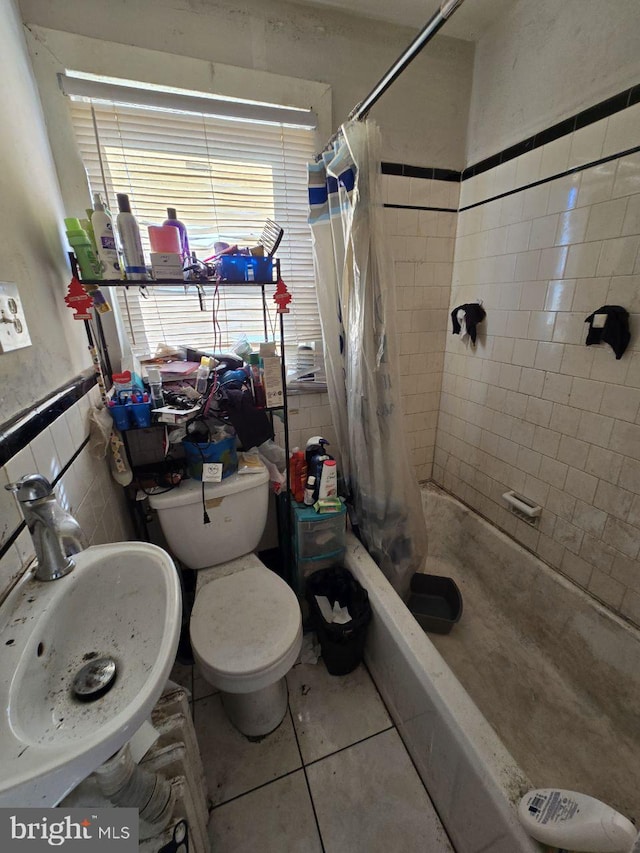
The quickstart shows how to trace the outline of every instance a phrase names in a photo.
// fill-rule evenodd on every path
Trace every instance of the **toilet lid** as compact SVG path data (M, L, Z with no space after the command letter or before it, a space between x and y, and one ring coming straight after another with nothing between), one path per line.
M197 594L191 618L190 631L192 643L199 656L213 669L220 673L235 676L251 675L272 666L289 653L299 634L302 614L295 593L282 579L265 567L252 567L210 582Z

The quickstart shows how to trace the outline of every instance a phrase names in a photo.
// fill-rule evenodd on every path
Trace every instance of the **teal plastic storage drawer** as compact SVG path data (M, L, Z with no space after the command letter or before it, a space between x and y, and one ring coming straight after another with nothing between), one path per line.
M295 550L297 560L315 559L335 552L345 548L346 544L346 506L342 506L341 511L334 513L319 514L311 507L302 507L298 504L294 509L295 530L294 528Z

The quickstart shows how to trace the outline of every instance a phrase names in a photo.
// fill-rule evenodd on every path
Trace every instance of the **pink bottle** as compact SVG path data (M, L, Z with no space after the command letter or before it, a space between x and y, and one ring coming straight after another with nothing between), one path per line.
M180 237L180 232L178 227L174 225L164 225L160 226L152 225L147 228L152 252L157 253L172 253L180 255L182 251Z

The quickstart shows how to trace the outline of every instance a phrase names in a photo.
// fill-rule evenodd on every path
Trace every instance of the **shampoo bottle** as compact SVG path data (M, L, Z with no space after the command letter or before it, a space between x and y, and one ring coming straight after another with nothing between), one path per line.
M139 229L136 219L132 214L128 195L119 193L117 196L119 211L117 218L117 226L125 262L126 279L131 280L146 280L146 267Z
M76 218L65 218L66 233L70 244L74 251L78 264L79 269L83 279L102 279L101 264L95 253L91 242L86 232L81 226L80 221Z
M104 279L119 279L121 273L112 218L102 202L100 194L94 193L94 210L91 220L97 247L98 256L103 266Z
M182 260L189 260L191 257L187 232L185 225L177 219L177 213L175 208L167 208L167 215L168 217L163 224L165 226L169 225L177 227L179 232L181 249Z
M568 790L556 789L536 789L528 792L521 800L518 809L518 816L524 828L534 839L548 845L584 853L629 853L638 833L636 827L625 817L607 805L589 796Z

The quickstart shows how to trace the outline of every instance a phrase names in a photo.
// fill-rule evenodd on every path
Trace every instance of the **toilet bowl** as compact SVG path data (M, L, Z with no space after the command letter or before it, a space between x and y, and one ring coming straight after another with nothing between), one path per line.
M277 728L287 710L286 674L298 657L302 642L302 621L299 603L293 590L252 553L260 541L267 519L269 478L265 468L258 474L233 474L219 483L204 484L204 500L200 481L187 481L171 491L150 496L150 504L155 510L171 551L186 567L198 570L195 601L190 622L190 634L194 656L205 679L220 691L227 716L242 733L251 737L263 736ZM211 523L204 524L203 501Z

